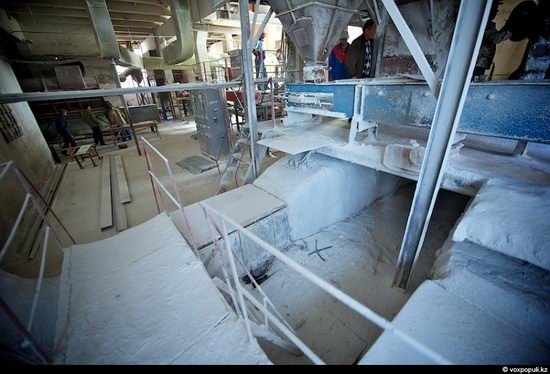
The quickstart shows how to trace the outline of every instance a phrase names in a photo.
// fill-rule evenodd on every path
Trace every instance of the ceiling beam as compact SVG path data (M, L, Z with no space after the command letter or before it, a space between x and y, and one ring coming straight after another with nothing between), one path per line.
M194 23L193 25L193 29L197 31L217 32L224 33L240 34L241 32L240 28L233 27L229 26L225 26L208 24L202 24Z
M128 32L132 34L135 33L139 33L152 34L154 29L150 28L137 27L117 26L113 25L115 32L119 31L120 32Z
M171 13L168 7L158 5L138 4L134 4L122 1L107 0L107 6L109 11L124 12L139 14L154 15L171 16Z
M83 25L91 25L90 21L86 18L66 17L61 17L42 15L38 15L20 14L16 16L16 17L19 22L26 25L39 24L43 25L48 24L60 24Z
M171 13L168 7L157 4L149 3L144 4L135 2L130 2L118 0L107 0L107 6L109 11L134 14L157 15L169 17ZM86 5L84 0L73 0L69 1L65 0L28 0L22 5L20 1L6 0L7 3L11 5L16 4L23 7L27 6L58 9L86 10Z
M119 34L121 36L135 37L133 36L141 36L146 37L150 35L150 33L141 31L131 32L130 33L126 30L115 30L115 34L118 38Z
M139 21L129 20L120 20L112 19L112 22L113 26L123 26L133 28L147 28L153 30L157 25L156 23Z
M132 14L110 11L110 15L112 20L128 20L144 22L151 22L160 25L164 23L169 17L168 16L164 16L145 14Z
M66 9L37 6L27 6L20 3L15 4L11 3L6 7L10 13L16 16L20 15L49 16L69 17L89 19L88 11L84 9ZM169 17L156 15L139 14L124 12L115 12L111 11L110 14L112 20L128 20L142 22L148 22L160 25L166 21Z

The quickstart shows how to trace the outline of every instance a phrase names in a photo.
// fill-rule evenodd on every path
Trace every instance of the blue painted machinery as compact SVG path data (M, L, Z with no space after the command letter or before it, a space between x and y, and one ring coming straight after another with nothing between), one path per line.
M287 109L300 108L303 112L310 108L312 114L323 114L336 117L355 118L367 124L381 123L422 127L430 128L437 103L427 84L420 82L393 82L389 80L372 80L364 83L352 82L347 83L287 84L287 94L296 97L312 95L318 95L324 99L307 103L299 100L288 100ZM464 133L544 143L550 143L550 81L493 81L495 82L471 83L459 125L458 131ZM317 110L322 107L322 111Z

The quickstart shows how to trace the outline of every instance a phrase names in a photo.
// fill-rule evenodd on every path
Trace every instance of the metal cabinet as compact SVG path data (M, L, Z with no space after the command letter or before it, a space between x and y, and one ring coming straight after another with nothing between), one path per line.
M229 127L230 125L224 89L209 89L211 90L191 91L191 100L200 148L203 153L215 159L226 159L230 152L229 139Z

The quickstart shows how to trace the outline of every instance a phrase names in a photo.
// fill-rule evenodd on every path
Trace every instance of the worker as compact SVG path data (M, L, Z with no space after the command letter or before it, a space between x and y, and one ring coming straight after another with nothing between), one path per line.
M371 19L368 19L363 27L363 33L353 41L347 51L345 64L347 77L357 79L374 77L375 67L375 60L374 56L376 56L375 50L374 39L377 27L375 22Z
M338 43L332 50L329 57L329 81L347 79L345 64L346 58L346 53L349 45L348 40L349 36L347 31L345 29L341 35Z
M255 57L254 64L255 62L256 79L260 79L267 78L267 73L265 63L265 56L266 58L265 49L265 33L261 33L261 34L253 50L253 53ZM263 84L258 86L260 90L265 89L265 84Z
M92 111L90 106L87 106L86 110L82 112L82 117L86 123L90 126L93 134L94 144L97 145L105 145L101 129L101 125L100 121Z
M62 154L67 155L67 150L69 146L76 147L76 143L73 138L69 131L67 118L68 114L67 110L63 109L58 115L55 121L55 126L58 134L62 136L64 141L63 149L61 152Z
M494 20L498 12L498 8L502 1L493 1L489 17L489 22L488 22L483 36L482 45L481 45L472 78L473 81L481 81L485 80L485 71L491 68L496 52L496 45L511 38L512 33L504 27L498 32Z
M119 109L115 107L108 101L106 102L107 108L107 116L109 120L111 128L117 137L121 138L122 141L126 141L131 140L131 137L127 130L122 129L121 131L117 129L122 128L127 125L127 123L122 113Z

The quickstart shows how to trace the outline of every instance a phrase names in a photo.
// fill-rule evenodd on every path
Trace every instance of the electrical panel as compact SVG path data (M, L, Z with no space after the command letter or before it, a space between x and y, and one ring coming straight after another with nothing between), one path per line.
M216 160L227 158L230 152L230 142L229 135L230 123L224 89L206 89L208 90L190 91L192 107L197 130L197 135L201 150L204 154Z

